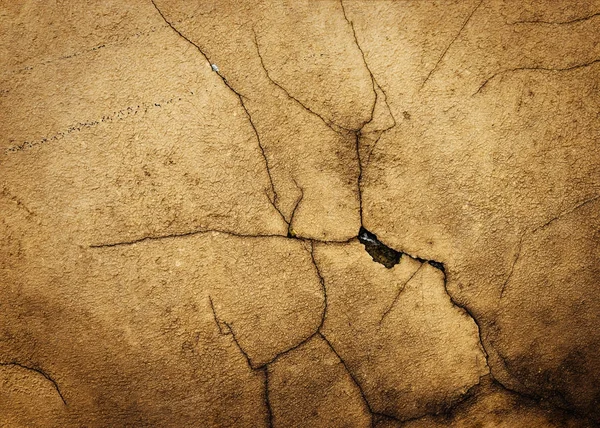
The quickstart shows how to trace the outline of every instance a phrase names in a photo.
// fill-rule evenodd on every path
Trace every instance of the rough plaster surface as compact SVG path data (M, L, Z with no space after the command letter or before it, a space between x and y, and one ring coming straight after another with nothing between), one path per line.
M257 427L587 427L600 425L600 264L600 1L260 1L0 1L0 427L208 426Z

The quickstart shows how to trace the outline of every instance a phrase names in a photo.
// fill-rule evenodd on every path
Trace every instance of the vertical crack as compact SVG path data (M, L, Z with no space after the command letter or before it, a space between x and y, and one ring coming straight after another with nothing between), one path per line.
M299 190L300 191L300 195L296 201L291 213L289 221L286 221L288 225L287 236L289 238L295 238L297 237L296 233L293 229L293 223L296 212L304 196L304 192L302 188L303 187L298 186L296 180L292 178L293 181L296 186Z
M286 221L284 216L278 205L278 195L275 187L267 154L261 141L260 136L250 113L244 101L245 97L240 93L229 83L225 77L213 63L208 56L200 46L187 37L174 26L166 17L156 4L155 0L151 0L154 7L165 23L181 38L196 48L205 59L211 68L220 78L225 85L239 100L240 104L244 111L256 137L258 145L264 161L270 187L267 192L267 198L283 220Z
M393 120L393 124L383 130L371 148L367 157L367 165L370 160L374 147L378 142L382 134L396 125L396 121L387 101L387 94L378 83L374 75L367 62L365 53L359 43L353 21L349 19L344 5L343 0L339 0L343 16L352 31L354 42L361 54L364 65L370 76L374 98L369 117L358 129L354 130L355 138L355 145L358 167L357 187L359 203L359 213L361 229L364 224L363 219L362 183L363 179L363 159L361 159L361 138L365 138L364 128L374 120L375 110L378 102L379 96L376 89L379 88L384 96L384 103Z
M264 387L265 395L264 400L266 405L267 413L267 423L269 428L273 428L273 413L270 401L269 390L269 376L268 372L269 368L266 364L262 370L264 374Z
M55 389L63 403L66 407L68 405L66 400L62 393L58 384L47 372L38 367L30 366L25 365L18 362L12 361L14 362L0 362L0 366L12 366L17 367L40 374L42 376L51 383L54 389Z

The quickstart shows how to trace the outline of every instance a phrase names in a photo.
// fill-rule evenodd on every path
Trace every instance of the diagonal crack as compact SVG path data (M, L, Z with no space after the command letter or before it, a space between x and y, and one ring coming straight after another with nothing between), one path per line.
M270 187L269 192L267 196L272 205L285 222L285 217L280 209L278 205L278 197L271 172L269 161L264 147L261 141L258 131L244 100L246 98L240 93L229 83L225 77L213 64L208 56L200 46L192 41L176 28L166 17L156 4L155 0L151 0L154 7L161 17L177 35L188 43L195 47L198 51L205 59L214 72L218 75L227 88L238 98L241 106L244 111L256 137L258 145L264 161L269 181Z
M461 34L475 13L479 8L483 2L483 0L480 1L469 14L463 23L461 27L455 36L447 46L437 61L432 69L430 70L425 79L420 86L419 91L422 90L425 85L437 69L439 65L451 47L455 42Z
M320 114L313 110L298 99L290 94L290 92L280 83L275 80L272 76L265 64L258 40L257 34L254 28L252 28L254 38L253 38L257 53L262 67L269 81L285 93L288 98L296 103L308 112L318 118L329 128L338 134L343 135L343 132L353 132L353 130L344 127L324 117Z
M516 265L520 257L523 245L526 235L530 236L549 226L550 225L561 218L583 207L600 199L600 194L587 199L578 203L573 207L566 210L553 217L541 225L534 228L529 231L522 234L519 240L517 247L516 255L513 261L507 277L502 286L500 292L500 298L503 298L507 286L513 274Z
M370 404L364 391L361 385L351 369L344 359L340 355L331 342L325 335L322 331L317 333L322 340L324 341L339 360L342 365L357 388L365 405L365 406L371 415L371 426L374 426L375 422L374 419L381 416L400 422L394 416L374 411Z
M30 366L25 365L18 362L13 361L11 362L0 362L0 366L13 366L22 368L26 370L35 372L39 374L49 381L53 386L65 406L67 406L67 402L62 393L57 382L45 371L38 367Z
M497 77L510 73L522 71L531 71L554 72L559 72L570 71L579 69L591 66L595 64L600 63L600 58L588 62L567 67L563 68L541 67L518 67L499 71L487 78L485 80L479 87L476 92L473 93L472 96L479 94L489 82L493 80Z
M384 311L381 318L380 317L379 326L380 328L382 324L387 315L390 313L398 301L400 296L402 292L406 286L415 276L420 270L423 266L425 264L421 264L411 275L408 279L402 286L398 288L396 295L393 300L389 307Z

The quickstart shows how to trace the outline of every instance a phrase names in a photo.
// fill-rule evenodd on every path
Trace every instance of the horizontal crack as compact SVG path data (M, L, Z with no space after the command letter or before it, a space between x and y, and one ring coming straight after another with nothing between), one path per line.
M600 63L600 59L596 59L589 62L584 63L562 68L538 67L518 67L510 69L503 70L496 73L487 78L480 86L475 93L472 94L473 96L479 94L486 85L492 80L499 76L510 73L514 72L523 71L536 71L555 72L559 72L570 71L579 69L591 66L597 63Z
M527 24L534 24L557 25L565 25L577 23L586 21L596 17L600 16L600 12L588 16L577 18L571 20L565 21L555 21L533 20L528 20L516 21L508 23L508 25Z

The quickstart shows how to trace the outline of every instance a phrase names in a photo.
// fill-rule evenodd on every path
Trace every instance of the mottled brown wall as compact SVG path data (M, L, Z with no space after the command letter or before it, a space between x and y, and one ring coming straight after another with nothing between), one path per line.
M0 0L0 427L423 427L589 427L600 423L600 2L479 0L451 1L190 1Z

